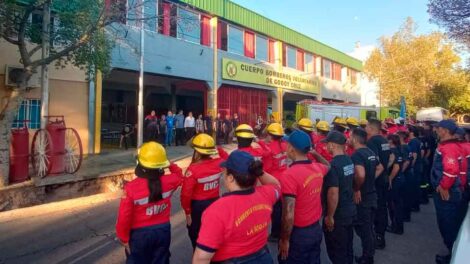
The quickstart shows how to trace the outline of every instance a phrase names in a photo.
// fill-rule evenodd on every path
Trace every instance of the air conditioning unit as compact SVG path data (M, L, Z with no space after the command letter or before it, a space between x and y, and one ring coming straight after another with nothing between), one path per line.
M23 73L23 68L18 66L6 65L5 68L5 82L6 86L14 86L14 87L18 86L18 85L21 80ZM41 78L39 74L35 72L30 78L28 82L27 87L32 88L37 88L41 86Z

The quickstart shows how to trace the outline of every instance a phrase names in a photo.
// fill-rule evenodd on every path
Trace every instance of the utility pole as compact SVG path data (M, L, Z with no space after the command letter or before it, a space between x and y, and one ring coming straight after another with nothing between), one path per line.
M141 20L140 27L141 25L140 32L140 74L139 79L138 102L138 126L137 147L141 146L143 142L143 130L144 108L143 104L144 96L144 18L145 6L143 2L141 2Z
M47 124L47 118L45 117L49 115L49 78L48 65L43 65L41 68L41 128L44 129ZM49 57L50 43L50 24L51 18L50 11L52 0L44 2L43 9L42 37L42 59Z

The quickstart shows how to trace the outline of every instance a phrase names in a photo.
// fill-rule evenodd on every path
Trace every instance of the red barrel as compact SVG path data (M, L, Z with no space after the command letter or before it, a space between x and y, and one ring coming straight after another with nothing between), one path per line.
M64 156L65 152L65 128L66 130L65 124L63 120L59 121L55 121L51 121L47 124L46 129L49 133L51 138L52 144L52 149L50 150L51 160L51 169L50 174L62 174L65 170Z
M26 126L22 128L16 128L12 129L12 133L10 153L10 159L9 182L12 183L17 183L25 181L29 179L29 132Z

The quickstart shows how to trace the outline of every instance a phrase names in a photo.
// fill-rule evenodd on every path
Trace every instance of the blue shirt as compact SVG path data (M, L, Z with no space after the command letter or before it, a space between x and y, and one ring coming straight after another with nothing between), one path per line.
M420 171L422 168L422 161L421 150L423 149L423 145L421 141L417 138L412 138L408 144L411 153L416 153L417 155L416 161L415 164L414 169Z
M183 114L179 114L174 118L176 123L176 128L184 128L184 120L185 118Z
M169 117L169 115L166 119L167 126L169 129L173 128L175 119L173 116Z

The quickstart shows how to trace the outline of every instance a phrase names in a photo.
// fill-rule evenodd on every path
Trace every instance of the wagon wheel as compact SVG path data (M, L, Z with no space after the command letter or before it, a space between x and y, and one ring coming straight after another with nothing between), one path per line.
M75 129L71 128L65 128L65 152L64 156L65 172L71 174L77 172L81 165L83 156L83 152L82 143L79 135Z
M52 167L50 151L52 148L52 141L50 135L48 131L43 129L40 129L34 134L31 150L32 155L31 158L32 165L35 175L41 178L43 178L49 174Z

